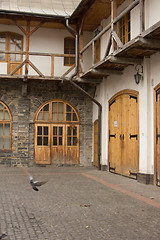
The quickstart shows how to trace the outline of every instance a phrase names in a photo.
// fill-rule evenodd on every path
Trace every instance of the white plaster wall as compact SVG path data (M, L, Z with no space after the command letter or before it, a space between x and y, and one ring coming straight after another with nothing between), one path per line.
M102 83L97 86L95 97L102 105L102 148L101 163L104 165L108 164L108 101L113 95L122 90L126 89L130 89L135 90L139 92L139 172L143 173L147 173L154 174L154 104L153 97L154 87L160 83L160 70L159 66L160 58L160 53L157 53L149 58L145 58L143 64L144 71L143 76L143 81L141 81L139 85L136 84L134 78L135 71L135 67L131 66L126 68L121 76L115 75L110 76L106 79L103 79ZM93 103L93 122L97 119L98 115L97 108Z
M160 21L160 16L159 12L160 6L160 1L158 0L145 0L145 29L149 28L150 27L159 21Z
M50 53L59 54L64 54L64 38L72 35L66 30L58 29L40 28L30 36L30 47L29 51L32 52L47 53L52 54ZM29 60L35 65L36 69L37 67L44 75L49 76L51 75L51 57L47 56L42 56L30 55ZM64 66L64 58L62 57L55 57L54 62L54 76L59 77L63 75L70 67ZM25 36L22 32L17 26L4 25L0 25L0 31L3 32L14 32L23 35L24 42L23 43L23 49L25 52L26 40ZM6 63L0 63L0 74L6 74L7 72ZM91 39L92 33L86 32L84 34L84 44L86 44ZM91 55L90 49L88 53L87 51L87 56L85 56L84 65L85 63L86 70L89 66L89 55ZM38 75L33 68L29 66L29 74L32 75ZM72 74L74 70L67 75L69 76ZM23 75L24 73L24 66L23 68ZM25 59L25 56L22 58Z

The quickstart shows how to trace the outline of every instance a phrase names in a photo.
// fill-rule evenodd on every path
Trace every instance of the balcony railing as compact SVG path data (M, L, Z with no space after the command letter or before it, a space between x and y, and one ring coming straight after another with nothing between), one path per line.
M75 65L74 63L72 66L64 66L63 61L62 59L61 63L61 67L56 61L57 58L61 58L64 59L64 57L74 57L75 59L75 54L65 54L51 53L47 53L31 52L27 53L24 51L19 52L13 51L0 51L0 54L14 54L21 55L25 56L22 58L24 58L22 62L10 62L10 64L14 64L18 65L15 69L8 74L7 73L5 74L2 73L1 75L15 76L16 75L17 77L17 72L21 69L23 70L24 74L21 74L29 77L30 76L36 77L36 75L29 74L30 70L33 69L38 75L38 77L45 78L60 78L62 79L68 75L74 69ZM37 57L41 58L45 57L49 58L48 62L50 62L50 68L47 64L48 74L44 74L43 71L44 71L44 67L43 66L40 68L36 66L37 64L34 63L33 64L34 60L35 59L31 60L32 57ZM56 67L61 68L59 75L55 75L55 69ZM41 60L35 61L39 63L38 64L39 65L43 65L43 59L39 59ZM1 63L5 63L8 64L8 62L6 61L1 61L0 64L1 66ZM29 68L27 69L27 73L26 75L26 70L23 68ZM62 72L62 68L63 66L63 70ZM27 58L26 56L27 54ZM67 71L66 69L67 67Z

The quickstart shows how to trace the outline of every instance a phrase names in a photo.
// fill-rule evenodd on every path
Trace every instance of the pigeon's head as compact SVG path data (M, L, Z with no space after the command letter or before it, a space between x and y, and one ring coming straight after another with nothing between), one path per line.
M31 176L29 177L31 182L33 182L33 177Z

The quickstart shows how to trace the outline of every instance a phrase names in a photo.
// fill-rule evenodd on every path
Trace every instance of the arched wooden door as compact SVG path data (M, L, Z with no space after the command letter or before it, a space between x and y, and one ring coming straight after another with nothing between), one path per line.
M120 174L136 178L138 170L139 164L139 128L138 105L138 93L134 91L129 90L125 90L115 95L109 102L109 170Z
M155 161L154 168L155 178L154 180L156 185L160 186L160 85L158 85L155 90Z
M63 100L54 100L47 102L40 107L37 111L35 117L35 164L49 164L64 165L68 165L79 164L79 128L80 120L79 115L77 111L70 103Z
M93 165L97 167L99 166L98 163L98 121L97 119L94 123L94 148L93 152L94 150L93 159Z

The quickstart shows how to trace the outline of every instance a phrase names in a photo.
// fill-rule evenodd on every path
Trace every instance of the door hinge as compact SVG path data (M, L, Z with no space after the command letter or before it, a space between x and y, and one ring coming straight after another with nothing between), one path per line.
M109 105L109 110L110 112L110 108L112 104L116 102L116 100L113 100Z
M158 139L160 136L160 134L158 134L158 128L156 128L156 145L158 143Z
M116 168L115 167L111 167L110 165L110 161L109 163L109 173L110 171L110 170L115 171Z
M137 97L136 96L130 95L130 99L135 99L137 103Z
M137 180L137 173L129 171L130 177L132 175L136 177Z
M109 132L109 143L110 141L111 136L112 137L116 138L116 134L110 134L110 129Z
M132 138L136 138L136 141L138 139L138 135L136 134L134 135L130 134L130 140Z

